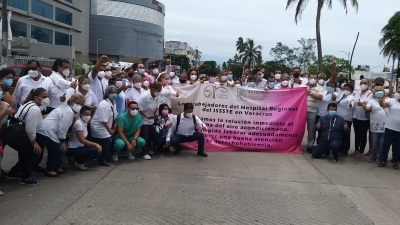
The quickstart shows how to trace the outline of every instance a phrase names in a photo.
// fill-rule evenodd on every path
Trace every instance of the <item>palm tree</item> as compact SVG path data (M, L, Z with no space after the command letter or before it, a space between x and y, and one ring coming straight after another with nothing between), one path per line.
M243 43L243 38L239 36L236 46L239 53L238 59L239 58L243 65L246 65L250 67L254 67L257 63L261 63L262 61L262 46L260 45L256 46L254 42L254 40L248 38L245 43L244 41Z
M321 12L324 5L325 4L327 5L330 10L332 7L332 0L317 0L318 2L317 8L316 25L316 36L317 42L318 58L318 62L319 72L323 72L322 48L322 45L320 31L320 26ZM306 7L308 2L308 0L287 0L286 10L290 7L296 5L295 22L297 24L299 19L301 19L302 13ZM349 1L354 8L358 11L358 1L356 0L349 0ZM348 10L347 9L347 0L338 0L343 6L347 14Z

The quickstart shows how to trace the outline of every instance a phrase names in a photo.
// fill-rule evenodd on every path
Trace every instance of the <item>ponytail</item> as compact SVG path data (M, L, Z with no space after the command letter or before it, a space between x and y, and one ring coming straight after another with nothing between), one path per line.
M34 97L38 96L45 91L47 90L43 88L35 88L37 89L32 89L28 96L27 97L23 104L25 104L29 102L34 100Z

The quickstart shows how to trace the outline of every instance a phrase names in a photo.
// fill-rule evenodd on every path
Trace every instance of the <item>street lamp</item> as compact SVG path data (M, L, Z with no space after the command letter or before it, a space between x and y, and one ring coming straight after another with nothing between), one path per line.
M70 33L74 32L76 30L70 29L69 31L69 46L71 46L71 34Z
M349 80L351 80L351 76L350 78L351 74L351 70L350 57L350 50L349 52L341 51L339 51L347 55L348 59L349 69L348 67Z
M96 61L99 59L98 52L99 41L103 40L101 39L97 39L97 57Z

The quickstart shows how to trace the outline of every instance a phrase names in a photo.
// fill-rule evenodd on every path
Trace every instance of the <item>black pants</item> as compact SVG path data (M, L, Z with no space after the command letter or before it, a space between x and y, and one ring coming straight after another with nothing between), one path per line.
M346 154L347 155L350 148L351 136L351 132L346 133L346 132L343 131L342 134L342 144L340 149L340 153ZM351 121L346 121L350 131L351 131L352 123Z
M193 135L189 136L187 136L176 134L171 138L170 143L173 148L178 152L182 151L181 150L181 146L180 143L192 142L197 141L198 143L198 153L204 153L204 137L203 133L199 132L194 132Z
M361 120L353 119L354 130L355 134L355 151L360 151L358 152L364 153L365 148L367 143L367 138L368 132L370 125L370 120Z
M145 141L145 145L143 146L141 154L142 156L150 154L149 153L150 148L151 150L151 142L153 134L153 125L142 125L141 128L140 137L144 139Z
M320 129L317 130L316 128L316 134L318 134L313 136L316 137L316 143L318 143L318 142L321 138L321 134ZM317 124L321 116L317 115L316 118L315 124Z
M40 154L36 154L33 149L33 147L31 144L27 144L29 145L23 150L18 151L18 161L15 166L11 168L9 174L16 177L20 171L21 173L22 171L21 179L26 179L31 177L31 172L37 161L40 156Z

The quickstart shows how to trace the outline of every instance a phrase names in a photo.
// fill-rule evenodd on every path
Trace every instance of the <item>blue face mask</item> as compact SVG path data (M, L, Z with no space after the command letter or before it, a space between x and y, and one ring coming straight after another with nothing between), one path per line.
M126 78L123 78L122 81L125 85L128 81Z
M275 86L275 82L269 82L268 85L269 88L274 88Z
M4 98L3 97L3 93L4 92L0 91L0 99Z
M255 87L255 83L253 82L249 82L248 85L248 87Z
M8 88L12 85L13 81L12 79L7 79L3 81L4 87L7 88Z
M332 93L334 90L334 88L332 87L327 87L327 91L328 93Z
M257 81L261 81L263 78L263 74L262 74L258 76L257 77Z
M331 117L335 117L336 115L336 111L332 110L329 111L329 116Z
M115 101L117 98L117 94L110 94L109 99L110 97L110 99Z
M144 75L145 71L144 69L139 69L139 73L140 75Z
M228 74L227 77L228 80L232 80L233 79L233 75L232 74Z
M380 98L382 98L384 96L384 92L382 91L379 91L375 92L375 97Z

